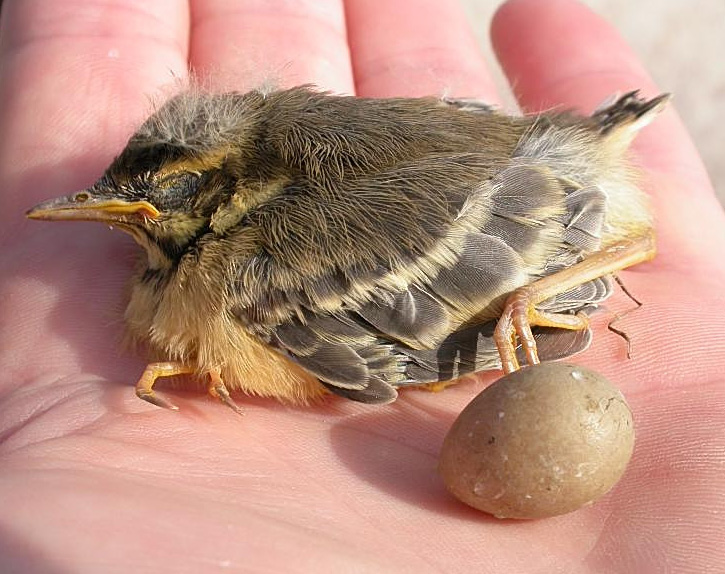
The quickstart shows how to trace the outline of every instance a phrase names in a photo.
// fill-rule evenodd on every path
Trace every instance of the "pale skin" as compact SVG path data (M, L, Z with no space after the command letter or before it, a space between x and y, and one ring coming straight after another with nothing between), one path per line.
M202 391L174 390L159 384L181 410L163 410L138 399L132 387L146 364L143 358L119 352L123 290L136 247L127 236L90 223L45 224L23 220L22 213L37 201L83 188L98 176L148 110L148 97L191 65L229 87L248 89L274 72L282 86L312 81L329 89L378 96L442 93L499 100L456 4L437 0L346 3L347 35L341 3L330 0L306 3L201 1L187 1L5 1L0 39L0 236L0 509L0 570L30 572L168 571L401 572L696 572L725 570L725 494L725 335L721 323L725 277L725 218L699 159L674 110L668 110L639 136L634 146L656 214L659 256L620 275L645 306L617 324L632 338L633 358L627 361L623 340L606 330L607 316L594 321L594 345L574 360L604 373L627 394L636 419L637 445L632 463L622 482L598 504L563 517L530 523L499 522L449 498L435 472L438 449L457 413L499 373L450 387L441 393L406 392L390 407L371 407L337 399L313 408L289 409L272 401L235 397L245 410L243 419ZM613 29L572 0L513 0L500 11L491 30L495 47L526 111L562 104L589 112L610 93L640 87L648 97L660 92ZM613 314L633 306L620 292L608 304Z

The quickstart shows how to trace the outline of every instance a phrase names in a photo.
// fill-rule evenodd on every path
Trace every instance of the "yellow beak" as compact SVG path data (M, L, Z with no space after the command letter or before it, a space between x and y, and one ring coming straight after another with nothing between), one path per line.
M126 201L118 199L95 199L88 191L82 191L72 195L42 202L28 211L26 215L29 219L48 220L79 220L109 222L126 221L134 216L150 219L155 219L159 217L160 213L158 209L150 203L144 200L138 201Z

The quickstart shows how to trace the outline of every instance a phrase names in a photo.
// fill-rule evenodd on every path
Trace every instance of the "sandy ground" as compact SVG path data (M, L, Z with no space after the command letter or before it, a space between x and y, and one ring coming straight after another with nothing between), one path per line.
M615 25L640 56L663 91L672 92L675 97L674 103L689 129L703 157L721 202L725 205L725 137L722 132L725 128L725 67L722 62L725 51L725 0L582 0L586 4ZM496 62L488 38L488 30L491 18L501 0L462 0L484 52L491 62ZM501 85L505 86L503 75L499 74Z

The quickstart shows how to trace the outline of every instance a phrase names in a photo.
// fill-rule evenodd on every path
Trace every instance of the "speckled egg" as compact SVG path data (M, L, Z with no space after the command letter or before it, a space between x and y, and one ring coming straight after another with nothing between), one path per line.
M473 507L498 517L527 519L548 517L568 513L596 500L610 490L623 474L633 452L634 434L632 414L621 392L599 374L584 367L561 363L546 363L521 369L503 377L480 393L460 414L446 436L440 456L439 470L448 489L460 500Z

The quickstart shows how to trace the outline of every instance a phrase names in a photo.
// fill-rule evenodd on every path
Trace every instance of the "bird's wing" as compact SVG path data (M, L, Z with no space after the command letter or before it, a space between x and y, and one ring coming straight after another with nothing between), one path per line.
M499 367L492 329L503 299L512 290L573 261L599 241L605 205L600 190L577 187L554 176L544 168L521 162L486 178L476 171L481 158L472 153L454 158L430 158L437 166L420 162L381 176L379 181L351 182L341 195L348 204L327 203L309 194L299 194L272 216L267 214L263 230L273 230L268 248L243 272L265 276L267 286L235 309L235 314L261 337L288 354L337 393L365 402L388 402L396 397L395 387L456 378L466 372ZM542 307L554 311L580 310L601 300L609 294L608 282L597 280L546 301ZM590 333L563 333L542 329L537 334L543 359L565 357L588 346ZM440 175L447 169L454 172L449 179ZM336 211L347 207L348 218Z
M452 332L434 348L415 349L374 328L354 311L332 315L307 314L301 318L296 317L280 325L271 332L268 342L297 362L320 379L326 387L337 394L365 403L386 403L396 399L398 387L452 380L473 372L500 368L500 358L493 337L495 321L468 326ZM543 328L534 328L540 360L554 360L566 357L586 349L592 340L590 330L577 331ZM563 300L571 298L565 294Z

